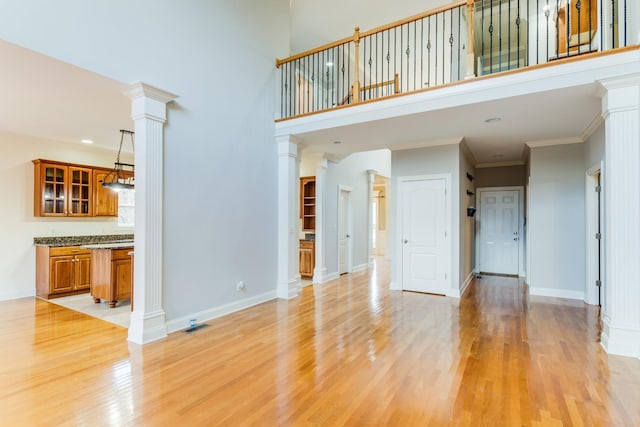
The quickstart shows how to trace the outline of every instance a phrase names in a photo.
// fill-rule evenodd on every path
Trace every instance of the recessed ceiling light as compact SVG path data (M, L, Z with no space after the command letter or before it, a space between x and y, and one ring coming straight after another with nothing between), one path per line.
M334 63L330 61L328 61L327 63L326 61L326 66L331 67L335 64Z
M85 144L93 144L94 142L93 140L87 139L82 139L81 142Z
M343 142L339 141L335 140L337 141L333 141L333 144L340 144Z
M492 117L494 118L489 118L484 120L486 124L487 123L492 123L496 122L501 121L501 118L499 117Z

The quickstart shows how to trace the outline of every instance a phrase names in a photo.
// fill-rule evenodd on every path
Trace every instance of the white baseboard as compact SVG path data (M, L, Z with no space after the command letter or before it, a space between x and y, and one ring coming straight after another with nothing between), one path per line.
M531 287L529 284L529 294L531 295L553 297L579 300L583 301L585 296L583 291L575 291L562 289Z
M402 289L399 283L394 281L391 281L390 284L390 290L402 290Z
M4 292L0 292L0 301L19 299L19 298L34 297L35 295L35 288L34 290L24 291Z
M340 276L340 274L336 272L327 274L325 282L322 283L325 283L334 280L338 279Z
M197 323L200 323L217 318L272 300L276 298L276 291L274 290L262 294L237 301L217 307L205 310L192 314L173 319L167 322L167 332L171 333L188 328L190 319L197 319Z
M475 272L471 271L469 274L462 285L460 291L460 297L464 296L466 293L469 287L475 276Z
M357 266L353 267L351 272L352 274L357 273L364 271L365 271L369 268L369 264L368 263L364 263Z
M603 320L603 326L602 331L601 344L607 353L612 354L636 358L640 357L640 329L634 328L614 326L609 318L605 316Z

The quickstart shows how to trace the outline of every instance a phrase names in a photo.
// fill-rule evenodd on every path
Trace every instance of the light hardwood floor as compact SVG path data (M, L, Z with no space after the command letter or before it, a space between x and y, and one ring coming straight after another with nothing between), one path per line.
M56 426L69 425L106 426L279 426L305 425L438 426L559 426L640 425L640 360L606 355L597 342L600 331L597 308L573 301L528 296L521 282L511 278L485 276L473 284L462 300L388 290L388 267L385 263L376 270L342 278L325 285L305 287L300 297L291 301L274 301L209 322L210 326L191 334L175 333L164 340L141 347L127 344L125 329L32 297L0 303L0 426Z

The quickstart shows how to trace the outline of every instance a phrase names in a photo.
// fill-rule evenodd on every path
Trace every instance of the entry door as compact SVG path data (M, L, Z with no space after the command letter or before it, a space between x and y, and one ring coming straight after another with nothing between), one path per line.
M342 189L339 190L339 201L338 234L339 274L349 273L350 240L351 242L350 227L350 191Z
M402 247L403 289L427 293L446 294L448 261L446 222L446 183L444 179L429 179L415 181L401 182Z
M481 209L479 223L481 240L480 247L480 271L487 273L517 275L519 264L519 190L501 190L481 192Z

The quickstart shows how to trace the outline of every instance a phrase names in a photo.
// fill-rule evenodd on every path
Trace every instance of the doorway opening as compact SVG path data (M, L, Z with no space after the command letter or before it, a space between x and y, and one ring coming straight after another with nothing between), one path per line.
M477 189L479 209L476 218L477 248L476 269L480 274L493 274L517 277L524 276L524 187L517 187L490 187Z

